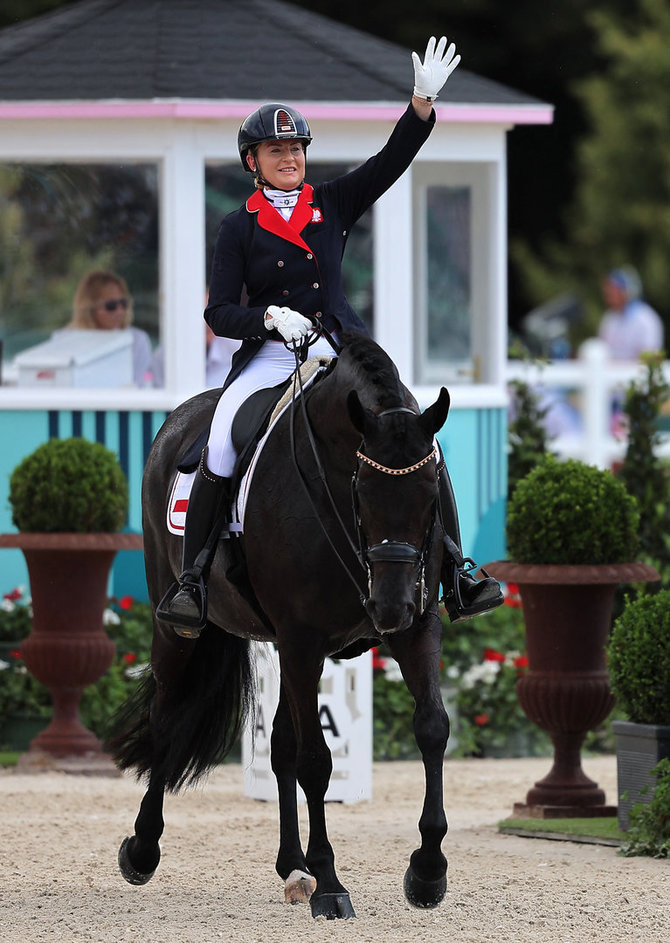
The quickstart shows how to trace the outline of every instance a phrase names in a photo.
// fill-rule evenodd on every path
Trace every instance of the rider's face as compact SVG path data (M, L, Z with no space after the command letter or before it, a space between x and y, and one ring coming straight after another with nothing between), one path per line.
M304 180L306 163L304 148L302 142L295 140L263 142L257 146L256 155L248 155L247 161L252 171L259 169L262 176L272 188L284 190L291 190L300 186Z

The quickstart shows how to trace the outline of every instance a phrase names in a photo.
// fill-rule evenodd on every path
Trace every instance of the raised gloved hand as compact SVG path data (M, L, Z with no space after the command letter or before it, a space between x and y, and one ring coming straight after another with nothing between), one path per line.
M436 37L431 37L427 44L423 64L416 52L412 53L415 77L414 95L430 102L434 101L449 77L461 60L461 55L455 55L455 46L452 42L447 49L447 38L442 36L436 46Z
M274 305L270 305L265 312L265 326L267 330L276 329L286 343L298 341L310 331L313 326L309 319L287 307L281 307Z

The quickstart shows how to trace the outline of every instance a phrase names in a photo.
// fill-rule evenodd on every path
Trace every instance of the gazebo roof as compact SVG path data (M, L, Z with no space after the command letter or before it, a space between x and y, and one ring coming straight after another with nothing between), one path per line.
M0 102L187 99L194 100L274 100L328 102L406 102L414 80L409 50L281 0L81 0L53 12L0 30ZM440 102L453 104L519 106L543 105L536 99L476 75L459 66L445 88Z

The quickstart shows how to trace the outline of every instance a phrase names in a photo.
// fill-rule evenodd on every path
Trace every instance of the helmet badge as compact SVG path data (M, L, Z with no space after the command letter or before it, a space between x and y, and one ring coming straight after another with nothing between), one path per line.
M295 122L292 116L285 109L278 109L275 113L274 117L275 129L275 134L279 136L288 134L293 136L297 136L297 132Z

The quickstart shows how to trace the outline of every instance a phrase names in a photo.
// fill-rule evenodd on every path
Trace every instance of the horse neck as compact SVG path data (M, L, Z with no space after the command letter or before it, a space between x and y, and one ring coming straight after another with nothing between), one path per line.
M344 460L348 465L347 456L351 455L351 467L355 466L355 452L360 442L360 433L353 427L348 414L346 400L350 387L340 382L335 371L325 378L310 391L308 413L311 425L317 433L320 445L332 455L334 465L341 465Z

